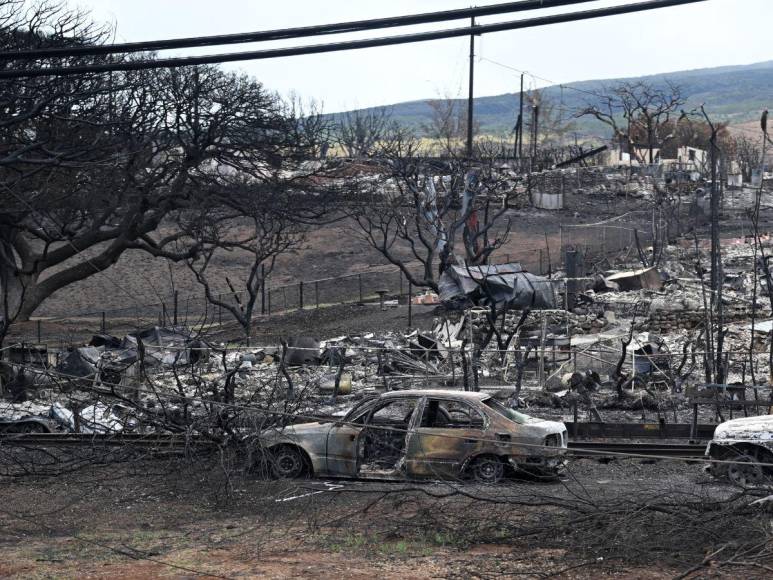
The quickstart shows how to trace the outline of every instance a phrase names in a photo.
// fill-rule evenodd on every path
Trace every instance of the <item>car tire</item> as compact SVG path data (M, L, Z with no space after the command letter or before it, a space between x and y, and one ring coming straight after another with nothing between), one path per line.
M505 465L497 456L482 456L473 460L470 465L469 470L472 476L477 482L487 484L495 484L501 481L504 476Z
M725 478L728 474L728 469L726 464L718 463L716 462L722 460L722 458L716 457L710 457L711 462L708 466L708 471L711 476L718 479Z
M729 464L727 468L727 476L730 482L743 488L754 487L765 483L766 479L764 471L757 458L749 455L736 456L728 459L734 463Z
M20 424L18 432L27 434L31 434L46 433L46 429L41 425L37 423L33 422L27 422Z
M307 473L305 457L299 449L295 447L284 445L272 451L271 456L271 464L272 474L279 479L297 479L303 476Z

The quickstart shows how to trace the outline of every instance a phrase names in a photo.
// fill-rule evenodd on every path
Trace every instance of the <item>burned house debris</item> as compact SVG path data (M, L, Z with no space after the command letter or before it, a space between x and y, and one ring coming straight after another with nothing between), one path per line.
M614 285L621 291L628 291L646 289L657 290L662 287L662 281L659 273L656 268L653 267L640 270L616 273L609 276L605 279L605 283Z
M491 304L500 309L549 309L555 307L555 298L551 280L525 272L519 263L499 265L462 267L463 266L452 266L444 271L439 281L440 299L446 304L463 308L472 305L486 306Z

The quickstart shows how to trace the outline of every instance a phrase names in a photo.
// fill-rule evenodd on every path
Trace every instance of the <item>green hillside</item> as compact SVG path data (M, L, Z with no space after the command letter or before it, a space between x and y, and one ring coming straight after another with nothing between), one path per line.
M773 105L773 61L749 65L720 67L677 72L625 79L611 79L584 81L565 85L563 90L558 86L547 87L541 90L557 105L562 102L565 117L587 104L592 96L580 91L597 91L606 86L612 86L622 80L630 81L645 80L657 86L669 81L680 86L688 101L684 109L691 109L705 103L708 111L716 120L739 123L758 118L761 110ZM508 93L503 95L475 98L475 114L483 132L496 134L509 133L512 129L517 115L518 93ZM393 118L399 122L420 130L432 114L426 100L399 103L391 106ZM581 119L578 124L578 131L601 135L607 132L604 126L589 119Z

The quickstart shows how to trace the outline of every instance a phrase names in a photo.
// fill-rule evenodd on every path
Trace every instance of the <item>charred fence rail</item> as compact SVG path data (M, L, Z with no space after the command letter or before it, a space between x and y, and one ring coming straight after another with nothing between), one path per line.
M156 452L181 452L193 445L200 447L214 447L217 443L202 437L160 433L152 434L123 433L119 434L45 433L7 434L0 433L0 446L35 448L60 447L130 447ZM705 453L706 443L692 443L634 442L598 440L593 441L581 440L568 442L569 455L576 457L606 457L620 455L667 457L702 457ZM705 433L713 432L713 426L706 426ZM631 429L637 425L626 425ZM574 437L571 429L570 436Z
M72 341L72 327L89 334L108 334L116 327L123 333L128 329L140 329L155 325L164 326L209 327L230 322L234 319L227 309L208 300L201 294L184 295L176 292L157 301L142 303L122 308L79 312L43 314L30 322L17 324L18 333L9 337L9 341L23 343L29 347L35 344L63 347ZM420 292L410 285L404 273L396 267L381 267L343 276L298 281L282 285L267 285L258 295L253 308L255 320L262 316L269 316L302 310L316 309L338 304L352 304L396 300L403 306L411 296ZM244 310L248 299L246 292L226 290L215 294L214 299ZM418 274L418 267L410 270Z
M683 423L613 423L591 422L565 422L569 436L575 440L591 440L657 439L668 440L677 440L682 439L706 441L712 439L717 425L701 423L694 425Z

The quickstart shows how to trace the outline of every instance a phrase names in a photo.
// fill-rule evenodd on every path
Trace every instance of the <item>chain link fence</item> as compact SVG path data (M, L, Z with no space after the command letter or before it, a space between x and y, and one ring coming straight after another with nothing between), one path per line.
M652 245L656 241L662 244L663 238L658 239L651 231L643 231L630 225L614 224L588 224L586 225L561 225L560 232L561 261L563 260L567 250L579 251L588 260L598 260L637 249L637 237L639 244L642 248Z

